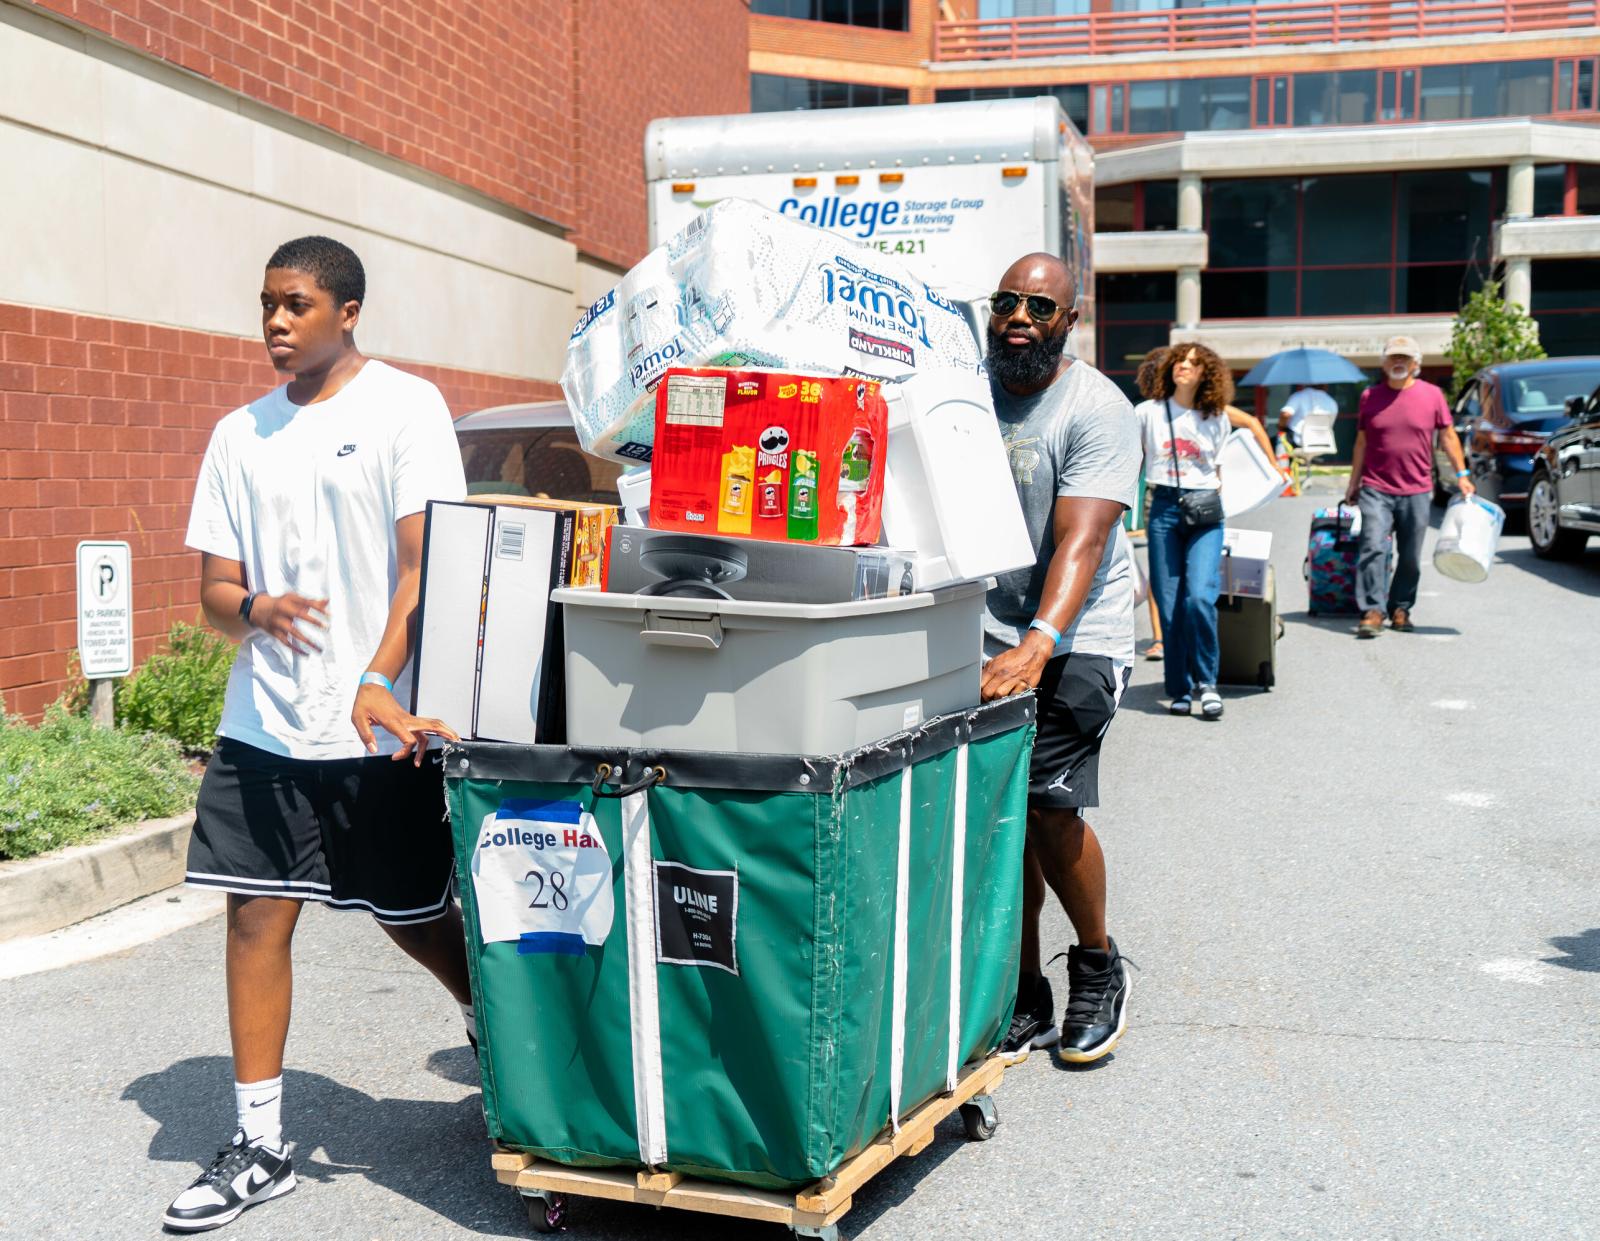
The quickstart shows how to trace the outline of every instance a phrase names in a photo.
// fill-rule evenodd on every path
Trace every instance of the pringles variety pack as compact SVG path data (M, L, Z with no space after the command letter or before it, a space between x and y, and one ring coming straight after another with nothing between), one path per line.
M837 546L874 544L880 535L887 434L887 409L878 381L854 377L818 377L768 371L705 369L669 369L657 389L650 523L656 529Z

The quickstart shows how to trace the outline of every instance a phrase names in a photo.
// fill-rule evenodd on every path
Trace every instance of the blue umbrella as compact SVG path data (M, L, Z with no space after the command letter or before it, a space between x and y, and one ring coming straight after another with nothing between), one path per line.
M1251 369L1240 383L1246 386L1352 383L1366 383L1368 377L1357 367L1339 355L1327 350L1312 348L1294 348L1270 355Z

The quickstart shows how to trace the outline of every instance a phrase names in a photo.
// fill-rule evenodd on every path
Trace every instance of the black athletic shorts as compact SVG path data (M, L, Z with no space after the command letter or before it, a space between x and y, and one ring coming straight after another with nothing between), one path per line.
M431 753L420 768L385 756L334 760L305 760L281 756L223 737L209 760L198 797L196 821L188 852L186 882L241 895L270 895L321 901L336 909L364 909L389 926L426 922L444 915L449 907L454 866L439 753Z
M1037 688L1037 731L1030 772L1029 805L1078 810L1098 805L1098 760L1102 742L1131 675L1131 667L1100 656L1072 653L1050 659Z

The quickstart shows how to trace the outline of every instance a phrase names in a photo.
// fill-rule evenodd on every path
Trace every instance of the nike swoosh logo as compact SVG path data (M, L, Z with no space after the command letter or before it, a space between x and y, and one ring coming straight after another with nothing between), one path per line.
M346 444L337 451L336 456L341 457L349 455L355 451L357 446L353 444Z
M259 1167L253 1167L250 1171L247 1192L253 1193L272 1181L272 1176Z
M261 1101L253 1101L248 1104L253 1109L268 1105L278 1100L276 1096L270 1099Z

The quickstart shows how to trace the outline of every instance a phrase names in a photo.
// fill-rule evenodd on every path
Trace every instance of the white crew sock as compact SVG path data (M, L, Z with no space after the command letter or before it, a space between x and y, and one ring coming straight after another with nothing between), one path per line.
M236 1105L239 1127L244 1133L246 1143L259 1142L277 1151L283 1146L281 1120L282 1075L269 1080L252 1083L235 1082Z

